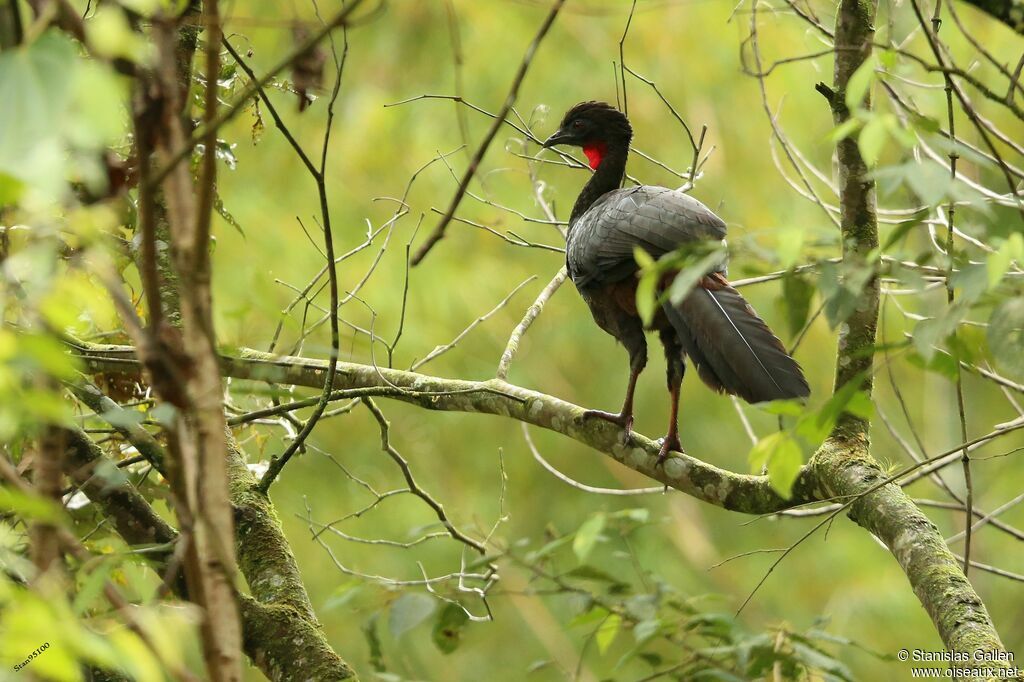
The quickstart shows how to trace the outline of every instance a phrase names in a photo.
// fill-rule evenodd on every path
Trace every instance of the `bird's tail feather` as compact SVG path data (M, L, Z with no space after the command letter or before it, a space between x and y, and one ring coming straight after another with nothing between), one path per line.
M714 390L736 395L751 403L809 396L810 389L798 363L788 355L782 343L753 310L739 292L716 273L705 277L684 300L677 304L666 301L662 308L703 381Z

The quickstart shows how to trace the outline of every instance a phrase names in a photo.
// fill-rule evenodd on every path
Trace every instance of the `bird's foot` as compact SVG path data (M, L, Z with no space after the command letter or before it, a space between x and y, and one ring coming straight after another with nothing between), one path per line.
M632 414L613 413L597 410L587 410L583 413L585 418L598 418L612 423L624 429L623 443L628 443L631 437L634 419Z
M658 455L656 466L661 466L673 451L684 452L677 435L673 434L662 439Z

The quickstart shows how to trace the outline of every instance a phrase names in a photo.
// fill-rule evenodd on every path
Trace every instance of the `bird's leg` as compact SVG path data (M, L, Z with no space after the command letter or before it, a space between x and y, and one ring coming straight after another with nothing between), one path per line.
M647 361L646 342L641 328L639 334L639 343L626 344L630 352L630 375L624 401L621 410L618 414L597 410L586 410L584 414L586 418L599 418L617 425L624 429L624 442L628 442L631 435L633 423L633 412L634 396L638 378L645 366ZM630 339L635 341L635 337Z
M668 457L672 451L682 451L682 447L678 437L678 413L680 388L685 369L685 365L680 344L674 330L665 330L661 332L660 337L665 349L667 364L667 382L671 400L670 419L667 433L662 442L658 456L657 464L661 465Z
M658 456L657 464L660 465L668 458L671 452L676 451L682 452L682 447L678 437L678 413L680 384L676 383L674 387L670 387L671 402L670 415L670 419L668 431L662 442Z
M627 388L625 399L620 412L618 414L599 410L586 410L584 416L588 418L599 418L618 425L626 431L626 441L629 438L634 420L633 415L633 406L635 389L640 372L642 368L631 368L630 376Z

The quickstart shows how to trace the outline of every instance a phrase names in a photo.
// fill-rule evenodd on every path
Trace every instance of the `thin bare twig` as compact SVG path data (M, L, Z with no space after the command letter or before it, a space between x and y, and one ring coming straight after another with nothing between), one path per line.
M499 130L503 121L517 98L518 92L538 47L552 25L565 0L556 0L533 40L527 48L503 105L473 156L454 196L438 225L412 258L412 265L418 265L438 241L443 238L446 228L451 221L472 179L476 173L485 153Z
M568 274L564 265L542 291L527 311L523 318L512 332L501 357L497 368L496 377L501 380L506 380L512 360L517 352L523 336L543 310L546 303L564 282Z

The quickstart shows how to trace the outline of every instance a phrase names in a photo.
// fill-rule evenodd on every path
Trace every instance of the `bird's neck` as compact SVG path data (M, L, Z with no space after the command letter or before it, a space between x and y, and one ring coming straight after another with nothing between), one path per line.
M601 196L620 187L624 175L628 153L628 144L614 144L608 143L599 148L585 148L585 152L590 160L595 172L581 191L574 205L569 222L570 228Z

